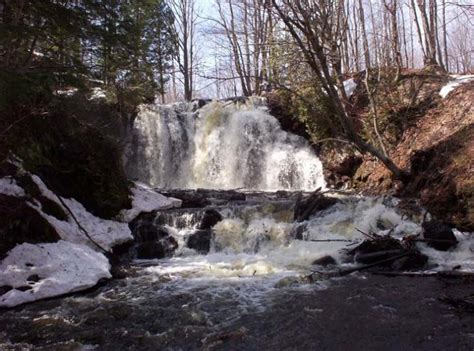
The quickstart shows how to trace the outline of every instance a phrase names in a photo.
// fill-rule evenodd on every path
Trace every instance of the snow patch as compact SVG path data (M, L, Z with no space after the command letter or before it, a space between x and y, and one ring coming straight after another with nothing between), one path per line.
M449 93L453 91L456 87L474 80L474 75L452 75L451 78L455 78L449 82L444 86L440 90L439 94L443 99L446 98Z
M357 87L357 83L352 78L347 80L343 81L344 89L348 98L352 96L354 92Z
M129 222L138 216L142 212L148 212L173 208L181 206L182 202L181 200L174 198L169 198L160 194L143 184L135 183L135 186L131 190L133 195L132 200L132 209L122 210L119 216L120 219L125 222Z
M11 307L37 300L61 295L82 290L94 286L100 279L112 277L109 272L110 265L106 257L86 246L63 241L55 243L45 244L33 244L25 243L17 246L10 251L0 265L0 286L10 286L14 288L0 297L0 307Z
M10 178L0 178L0 194L8 195L17 197L21 197L26 195L24 190L19 186L17 184L15 180Z
M133 239L133 237L127 223L123 223L115 221L98 218L87 211L82 204L73 199L69 199L61 198L80 224L97 243L106 250L110 250L113 246L118 245ZM53 201L62 208L69 218L67 221L62 221L53 216L42 212L39 204L32 205L56 230L62 239L78 244L85 244L95 249L96 247L86 236L75 221L69 214L69 210L65 208L58 200L57 196L48 188L38 176L33 175L32 179L38 186L44 196Z
M102 99L106 99L107 97L106 92L101 88L97 87L90 90L92 90L91 96L90 94L89 100L95 100Z
M57 96L65 96L69 97L74 95L78 90L77 88L67 88L69 89L57 90L52 93Z

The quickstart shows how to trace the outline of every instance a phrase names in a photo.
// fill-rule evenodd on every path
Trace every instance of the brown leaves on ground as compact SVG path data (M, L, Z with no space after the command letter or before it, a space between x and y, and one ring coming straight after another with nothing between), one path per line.
M427 110L425 114L417 120L415 124L404 131L399 142L390 154L396 164L410 171L412 175L409 184L403 189L397 188L398 184L392 180L391 174L378 162L372 158L366 156L355 177L359 184L360 188L376 193L396 189L403 195L420 196L423 205L427 206L430 211L461 228L468 230L474 229L474 125L474 81L459 86L444 99L440 99L436 106Z

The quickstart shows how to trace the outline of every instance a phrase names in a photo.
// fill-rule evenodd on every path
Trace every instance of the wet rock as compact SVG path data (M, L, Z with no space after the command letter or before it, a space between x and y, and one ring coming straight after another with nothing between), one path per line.
M138 244L136 248L136 257L139 259L159 259L172 256L173 252L177 249L178 245L177 241L171 236L168 236L157 241L149 241L143 242Z
M155 225L149 222L142 222L134 228L132 233L136 241L140 242L144 242L157 240L165 237L170 234L165 229Z
M29 275L31 276L27 277L27 281L30 282L34 282L32 283L40 281L42 279L36 274L32 274L34 275Z
M200 193L196 191L178 190L174 190L176 191L162 192L163 195L169 197L173 197L181 200L182 202L181 208L202 208L210 205L211 203L205 194Z
M186 242L187 247L195 250L201 254L207 254L209 251L212 238L212 233L210 229L204 230L198 230L194 233L189 236Z
M410 255L400 258L396 260L391 264L391 268L396 271L400 271L415 270L422 269L427 264L428 260L427 256L417 251L413 251Z
M304 235L307 229L307 225L305 222L304 224L298 225L292 230L291 237L292 237L297 240L303 240L305 239L305 235Z
M442 251L446 251L453 247L457 245L457 240L451 228L447 225L441 222L434 220L422 223L423 232L423 236L429 246Z
M193 112L198 110L199 109L203 107L209 103L212 102L212 99L193 99L195 100L191 100L196 104L196 108L193 111Z
M139 269L136 267L131 266L127 264L128 265L116 265L112 266L110 272L114 280L115 279L125 279L129 277L137 277L139 274Z
M0 194L0 260L5 256L8 251L12 249L18 244L25 242L32 243L46 243L58 241L60 237L55 228L33 208L29 205L26 199Z
M222 191L218 190L202 189L195 190L175 190L166 192L162 192L163 196L172 197L182 200L181 208L202 208L214 204L218 204L223 205L228 203L232 201L243 201L246 199L246 195L242 193L235 191L230 190Z
M212 227L223 219L222 215L217 211L212 209L208 210L206 210L199 226L198 229L203 230L211 229Z
M423 268L428 261L428 257L412 247L406 247L399 241L390 237L378 237L374 240L366 240L356 247L348 252L355 262L367 265L376 264L376 267L383 267L386 269L398 271L415 270Z
M132 241L127 241L127 242L117 245L116 245L112 248L112 252L114 256L120 257L127 254L133 246L134 242Z
M401 255L405 251L401 243L397 240L390 237L381 237L374 240L366 240L356 247L348 252L348 253L356 262L364 264L370 264L374 263L390 258ZM392 262L388 262L382 265L390 266Z
M297 222L301 222L307 220L316 213L326 209L336 204L339 200L335 198L327 197L317 191L306 198L299 198L296 203L294 213L294 218Z
M336 265L337 263L337 261L331 256L327 255L313 261L312 264L313 265L327 266L332 265Z

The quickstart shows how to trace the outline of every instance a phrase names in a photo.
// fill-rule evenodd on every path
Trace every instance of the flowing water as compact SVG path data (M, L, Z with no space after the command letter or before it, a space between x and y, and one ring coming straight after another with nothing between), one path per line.
M267 112L262 99L251 98L244 103L223 102L215 101L199 109L193 104L153 105L143 106L135 122L132 141L126 159L127 168L131 177L160 188L188 188L231 189L242 188L260 190L313 190L324 185L321 163L303 138L288 133L282 130L277 120Z
M362 232L375 232L400 238L407 234L419 235L424 212L405 211L397 199L389 197L332 196L338 200L334 205L299 223L294 221L295 204L302 191L324 186L320 162L304 141L281 130L276 120L254 101L251 105L226 105L220 102L210 104L193 112L190 105L144 107L137 121L134 139L128 154L129 171L137 178L163 188L240 188L266 190L282 189L300 191L257 192L245 191L235 200L224 191L209 194L207 207L174 209L156 213L151 219L154 225L162 227L180 244L173 257L157 260L135 260L126 265L126 278L111 281L90 292L36 303L0 313L0 349L89 350L204 350L353 349L473 349L472 316L459 316L448 307L437 302L438 297L447 293L465 296L472 285L450 285L431 278L396 278L370 277L360 274L344 278L325 279L309 284L306 278L312 271L330 269L313 265L313 261L327 255L335 259L339 268L351 268L354 264L346 261L344 251L364 239ZM466 234L456 232L459 242L455 250L444 252L434 250L423 243L417 243L418 248L430 258L426 269L443 270L458 266L467 271L474 271L474 244ZM213 226L209 254L200 254L186 246L186 239L198 229L205 212L210 209L219 212L223 219Z

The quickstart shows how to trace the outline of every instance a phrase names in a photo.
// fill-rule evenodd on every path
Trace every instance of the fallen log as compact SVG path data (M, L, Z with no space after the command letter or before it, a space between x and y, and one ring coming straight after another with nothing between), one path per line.
M327 272L318 271L314 271L305 277L310 282L314 282L319 280L337 277L342 277L351 274L355 272L362 271L374 267L382 265L386 263L392 262L398 259L408 256L413 253L409 251L402 254L398 255L369 264L357 267L346 269L340 269Z

